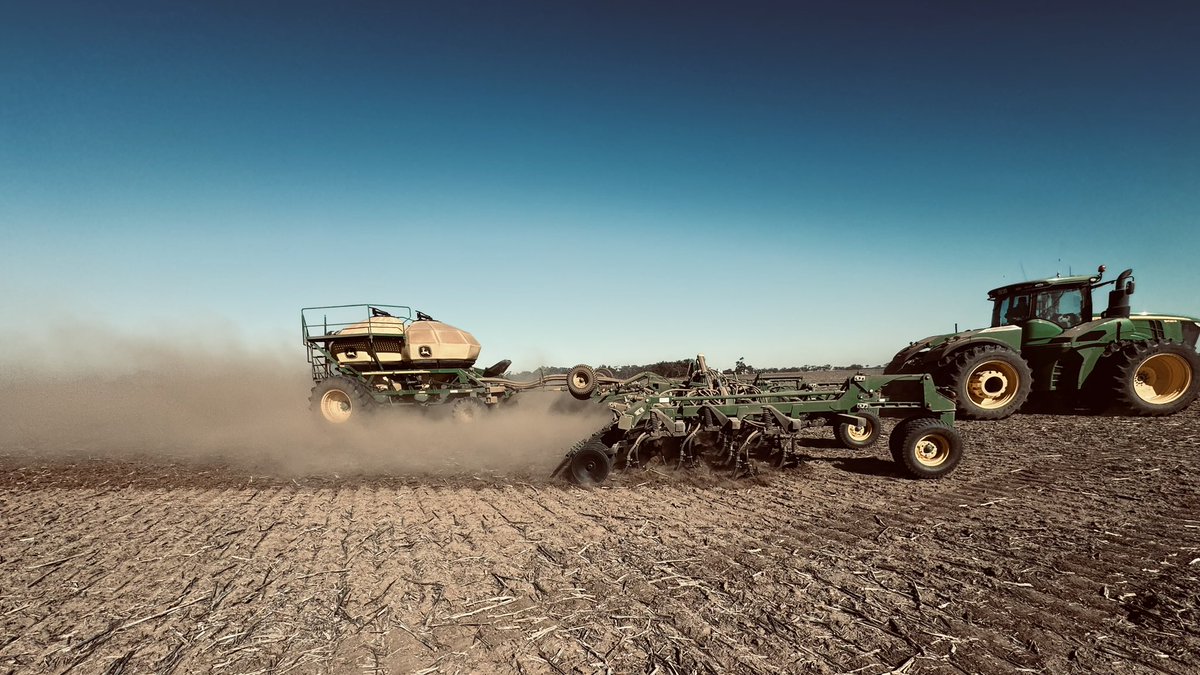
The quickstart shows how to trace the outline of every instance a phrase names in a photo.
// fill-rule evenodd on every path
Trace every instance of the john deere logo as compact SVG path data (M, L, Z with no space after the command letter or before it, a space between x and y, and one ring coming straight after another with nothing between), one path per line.
M418 352L420 357L427 358L432 356L432 352L431 347L427 346L420 346Z

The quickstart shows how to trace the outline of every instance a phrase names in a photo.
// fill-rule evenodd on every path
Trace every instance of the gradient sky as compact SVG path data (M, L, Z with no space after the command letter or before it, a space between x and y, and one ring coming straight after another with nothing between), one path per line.
M54 329L67 319L103 322L122 331L220 336L299 353L299 307L372 301L411 305L477 334L487 363L507 357L520 369L546 364L650 362L706 352L716 365L881 362L912 338L988 322L987 289L1027 278L1133 267L1139 281L1133 309L1200 315L1200 4L1193 2L741 2L729 4L605 2L156 2L66 3L50 1L0 5L0 305L9 334Z

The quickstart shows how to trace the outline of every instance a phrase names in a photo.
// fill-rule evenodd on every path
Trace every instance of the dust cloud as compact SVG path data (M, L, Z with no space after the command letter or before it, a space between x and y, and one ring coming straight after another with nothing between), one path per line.
M279 352L251 349L232 343L213 345L200 334L132 337L93 327L77 328L48 336L19 335L0 359L0 456L48 461L90 459L226 465L243 470L283 476L464 474L521 475L553 469L571 444L600 428L609 417L601 407L562 406L566 393L530 391L471 423L456 422L442 406L425 409L395 408L381 410L364 423L332 426L317 420L307 404L312 383L302 347L290 347Z

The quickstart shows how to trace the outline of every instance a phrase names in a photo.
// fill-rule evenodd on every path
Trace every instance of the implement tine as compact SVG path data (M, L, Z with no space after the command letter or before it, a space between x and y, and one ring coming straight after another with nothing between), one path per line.
M631 446L626 455L625 468L641 466L638 456L638 451L643 441L649 434L644 432L639 436Z
M736 445L736 434L731 432L727 432L723 430L721 433L721 442L723 451L721 464L726 467L733 462Z
M762 432L758 429L755 429L747 435L736 452L736 459L733 471L733 478L738 477L744 465L749 473L750 464L749 459L749 449L754 442L758 439Z
M676 469L681 468L687 460L688 467L695 465L695 456L692 448L695 438L700 431L703 425L698 422L681 444L678 462Z

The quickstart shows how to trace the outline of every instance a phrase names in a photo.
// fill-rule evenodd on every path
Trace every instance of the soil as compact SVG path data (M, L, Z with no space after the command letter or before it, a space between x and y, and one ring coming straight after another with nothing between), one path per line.
M8 450L0 466L0 672L273 673L982 673L1043 672L1186 673L1200 670L1200 403L1173 417L1158 419L1029 414L998 422L959 422L968 453L955 475L936 481L907 480L894 469L884 441L857 453L835 447L828 429L808 442L806 459L794 468L733 481L711 470L679 471L657 460L590 491L535 475L271 476L228 465L100 459L40 459Z

